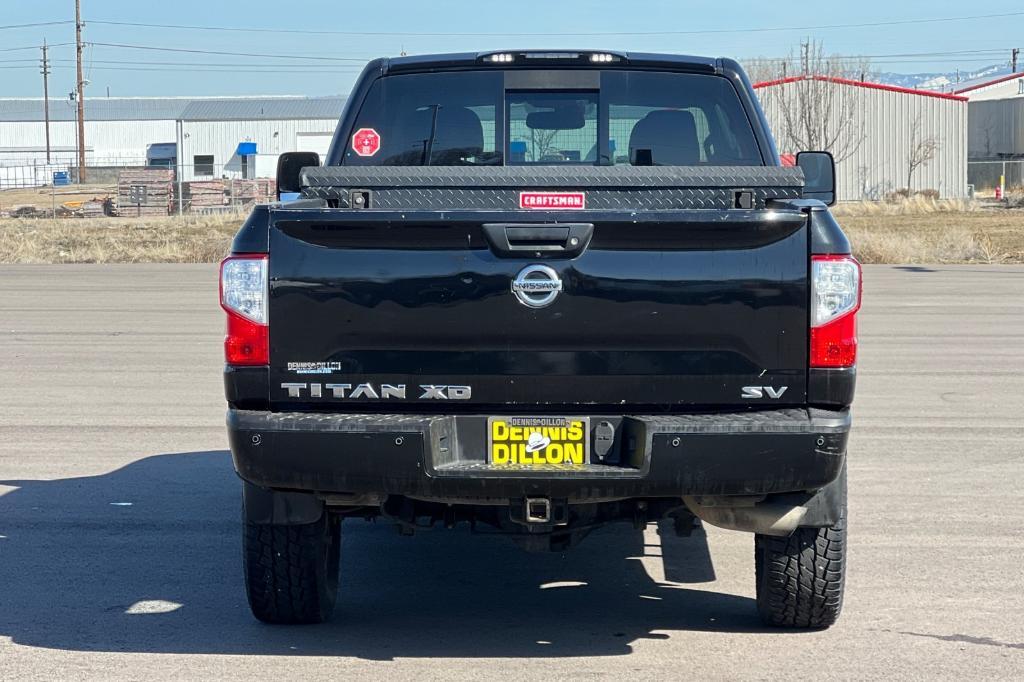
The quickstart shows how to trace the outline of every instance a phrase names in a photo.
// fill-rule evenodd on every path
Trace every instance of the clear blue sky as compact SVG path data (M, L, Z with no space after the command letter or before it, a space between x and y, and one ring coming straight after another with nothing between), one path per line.
M301 60L264 56L238 56L134 49L92 45L85 50L90 96L121 95L346 94L363 61L381 55L516 48L603 48L745 57L786 55L806 36L823 41L828 52L871 55L937 53L910 57L881 57L873 60L877 69L909 73L977 68L1009 59L1009 48L1024 46L1024 4L1017 1L990 0L983 3L860 0L856 2L774 2L743 0L690 2L665 0L475 0L390 0L363 2L252 0L82 0L86 42L211 51L329 58ZM2 28L17 24L74 20L74 0L0 0L0 97L42 95L37 51L10 48L74 42L74 23L20 28ZM74 87L73 46L54 46L51 94L62 95ZM296 30L292 33L211 31L112 25L99 21ZM924 23L918 20L1012 13L1018 16ZM820 28L805 27L910 20L918 23L879 26ZM304 30L352 32L356 35L302 34ZM791 30L732 32L726 30L795 27ZM637 35L661 31L677 34Z

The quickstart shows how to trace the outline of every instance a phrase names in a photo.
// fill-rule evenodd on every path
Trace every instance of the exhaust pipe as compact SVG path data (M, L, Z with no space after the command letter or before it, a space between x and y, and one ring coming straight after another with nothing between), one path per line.
M684 496L683 500L688 509L704 522L721 528L774 536L788 536L798 528L809 511L806 506L764 501L743 505L741 499L688 496Z

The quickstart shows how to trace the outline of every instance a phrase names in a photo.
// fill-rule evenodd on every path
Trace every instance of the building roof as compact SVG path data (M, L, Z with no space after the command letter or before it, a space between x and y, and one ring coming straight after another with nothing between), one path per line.
M270 97L195 98L191 97L140 98L106 97L85 98L85 119L91 121L189 120L193 121L214 120L335 119L339 117L346 98L341 96L323 97ZM0 122L44 121L43 98L0 98ZM76 121L76 103L64 98L49 100L50 121Z
M885 84L821 75L812 76L796 76L775 80L760 82L753 85L754 89L769 87L791 83L809 79L819 81L859 87L907 94L966 102L967 98L959 95L907 88Z
M337 119L340 115L346 98L337 96L331 97L267 98L198 99L191 101L181 114L181 120L190 121L233 120L281 120L304 119Z
M1015 73L1005 74L994 78L990 77L969 80L958 83L956 88L952 92L955 94L961 94L977 90L1008 81L1020 78L1024 78L1024 73L1020 72L1013 72Z
M190 100L186 98L87 98L85 102L85 120L176 120ZM0 121L44 121L43 98L2 98L0 102ZM50 121L76 121L76 103L65 98L50 98L49 105Z

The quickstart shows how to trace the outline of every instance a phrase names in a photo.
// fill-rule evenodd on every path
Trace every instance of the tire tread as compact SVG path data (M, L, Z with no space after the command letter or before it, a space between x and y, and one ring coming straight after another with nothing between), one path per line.
M245 522L244 539L245 579L249 604L254 616L263 622L279 624L317 623L329 620L334 606L337 589L338 552L336 522L330 527L324 528L330 523L326 514L320 521L311 524L295 525L280 525ZM324 543L330 544L325 550Z
M845 581L846 545L845 508L839 520L834 526L822 528L800 528L788 537L757 535L755 539L757 594L757 605L761 618L766 624L777 627L802 628L825 628L834 624L842 610Z

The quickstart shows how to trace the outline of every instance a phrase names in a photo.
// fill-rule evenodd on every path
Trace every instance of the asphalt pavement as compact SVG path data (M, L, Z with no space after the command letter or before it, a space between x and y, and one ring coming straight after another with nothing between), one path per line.
M761 627L753 605L753 537L713 528L687 539L619 526L593 534L579 548L563 555L525 554L505 539L438 529L405 539L384 523L345 522L342 567L343 591L335 622L322 626L270 628L251 619L242 590L238 484L226 448L215 266L122 265L114 266L0 266L0 679L28 679L483 678L949 678L1024 678L1024 266L865 267L861 365L850 456L850 559L846 606L838 625L823 632L779 632Z

